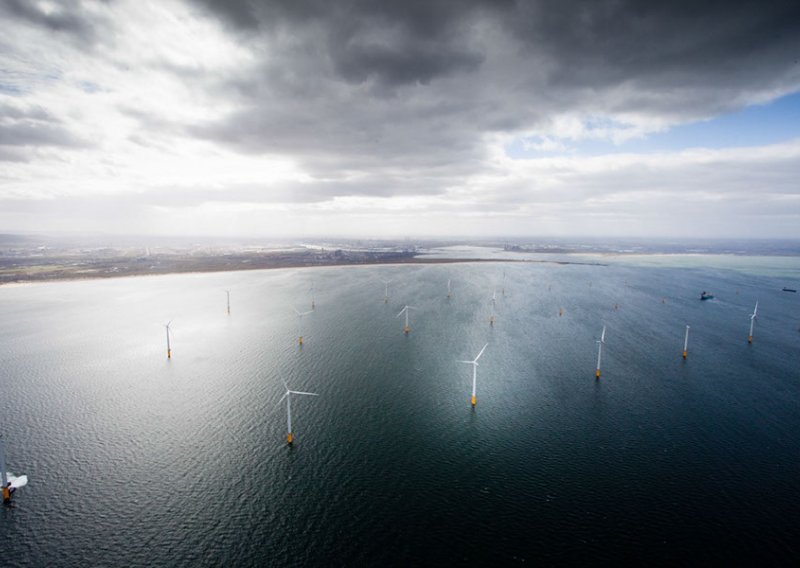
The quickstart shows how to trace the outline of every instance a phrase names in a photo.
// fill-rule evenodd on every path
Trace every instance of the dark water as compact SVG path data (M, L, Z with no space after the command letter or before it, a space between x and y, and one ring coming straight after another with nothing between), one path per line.
M0 288L0 429L6 440L9 470L31 480L0 513L3 566L402 565L427 563L556 564L583 562L797 564L800 552L800 297L779 290L799 282L719 269L485 264L268 271L75 282ZM293 388L321 394L293 400L295 446L286 447L281 377ZM478 372L478 406L470 409L471 368L455 360L473 358L488 341ZM308 310L311 278L316 290L316 312L302 321L306 347L297 348L298 324L291 307ZM596 343L603 325L608 326L602 378L595 382ZM409 337L395 315L405 303L415 304ZM163 323L174 318L173 359L166 361ZM749 315L757 297L760 302L754 344L746 344ZM684 325L692 325L688 361L681 360ZM497 324L489 327L489 299L497 286ZM393 280L390 304L384 306L382 278ZM232 290L232 315L225 315L225 287ZM716 301L698 301L703 289L715 291ZM446 300L446 279L453 280L454 298ZM507 274L505 297L500 290L503 268Z

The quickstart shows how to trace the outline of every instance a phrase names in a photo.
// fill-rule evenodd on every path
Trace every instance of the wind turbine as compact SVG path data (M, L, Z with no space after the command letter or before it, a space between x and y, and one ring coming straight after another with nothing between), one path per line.
M757 318L757 315L758 301L757 301L754 308L754 312L751 314L750 319L750 329L748 339L748 343L752 343L753 335L754 323Z
M313 310L303 312L299 312L296 308L293 308L298 317L298 338L299 336L298 342L301 348L304 340L301 328L302 321L302 317L309 314L313 313Z
M165 324L166 331L167 353L168 359L171 359L170 335L170 325L172 320L171 320Z
M385 285L384 303L388 305L388 298L389 300L388 291L388 285L391 281L386 280L382 280Z
M503 270L502 277L502 296L505 297L505 286L506 274L505 270Z
M226 289L225 292L226 292L227 300L227 314L230 315L230 291Z
M451 281L452 280L448 279L447 284L447 297L449 300L452 296L451 287Z
M418 309L412 306L407 305L395 316L398 317L404 313L405 313L405 325L403 329L404 333L407 334L409 333L411 329L409 323L409 309Z
M311 307L313 311L315 308L314 289L313 281L312 281L310 289L311 299Z
M314 396L319 396L317 393L313 393L290 390L286 382L282 378L281 380L287 390L278 402L276 406L286 399L287 403L287 444L292 446L293 440L292 424L291 415L291 394L299 395Z
M601 363L602 349L605 343L605 339L606 326L603 326L603 328L600 340L596 340L598 344L598 355L596 373L596 377L598 380L601 374L600 366L601 368Z
M685 337L683 353L683 359L687 359L688 342L690 326L687 323L685 330Z
M473 365L473 377L472 390L471 403L473 407L476 405L476 378L477 374L478 360L485 350L489 343L486 343L474 360L470 361L465 361L461 360L457 362Z
M26 474L18 477L6 471L5 450L4 438L0 437L0 489L2 492L2 499L4 503L10 503L11 497L16 490L26 485L28 480Z

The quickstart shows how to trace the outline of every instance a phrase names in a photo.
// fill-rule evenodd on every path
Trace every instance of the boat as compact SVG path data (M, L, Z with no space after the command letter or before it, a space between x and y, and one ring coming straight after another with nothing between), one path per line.
M706 300L713 299L715 296L711 293L704 291L701 294L700 299L702 300Z
M798 291L795 289L789 288L787 287L783 287L781 291L788 292L796 293Z

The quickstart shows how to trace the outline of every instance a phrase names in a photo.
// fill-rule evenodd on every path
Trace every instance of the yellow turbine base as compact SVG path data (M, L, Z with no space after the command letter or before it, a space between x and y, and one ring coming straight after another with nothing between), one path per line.
M559 309L559 317L563 316L563 309Z
M748 336L748 343L752 343L752 336Z
M386 297L384 300L385 305L386 304L388 304L388 300Z
M596 372L596 378L599 378L601 375L601 373L599 369L597 369Z
M686 359L687 357L687 351L683 351L683 359Z
M299 345L302 346L303 344L303 336L300 336L298 340Z
M292 445L293 441L293 435L292 433L288 433L287 436L287 443L288 445Z
M168 359L171 358L171 350L168 349Z
M471 398L471 405L474 406L476 405L476 396L473 395Z
M2 494L3 502L8 503L10 500L11 495L9 490L8 487L3 487L2 490Z
M405 326L403 329L404 333L407 334L411 331L411 328L409 326Z

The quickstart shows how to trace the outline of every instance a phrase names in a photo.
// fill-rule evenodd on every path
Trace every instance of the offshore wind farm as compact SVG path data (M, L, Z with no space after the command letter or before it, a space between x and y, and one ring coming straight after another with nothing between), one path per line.
M785 272L628 264L570 265L491 262L433 265L342 267L174 275L0 286L0 356L4 372L0 409L9 471L26 473L29 483L0 514L8 553L18 565L118 563L160 566L199 563L236 564L411 563L446 561L563 563L619 558L683 562L754 560L786 562L796 558L794 527L800 526L797 454L800 449L800 337L797 298L780 287L799 281L800 265ZM310 297L309 280L315 281L314 340L297 350L299 313L285 308ZM173 317L181 323L172 358L164 358L164 335L153 322ZM758 298L759 341L742 336L742 324ZM229 314L219 307L219 289L234 290L238 307ZM414 333L401 333L397 318L412 303ZM686 322L692 323L692 357L683 360L676 352L687 349ZM450 279L459 283L458 294L448 299L441 286ZM488 299L499 316L493 327L485 324ZM711 284L716 298L700 302L699 292ZM598 350L602 348L602 378L595 375ZM393 282L389 298L375 283ZM475 362L481 365L475 406ZM504 295L495 293L505 271Z
M0 1L0 567L83 566L481 566L536 565L800 566L800 1L662 2L623 0L506 1L134 0Z

